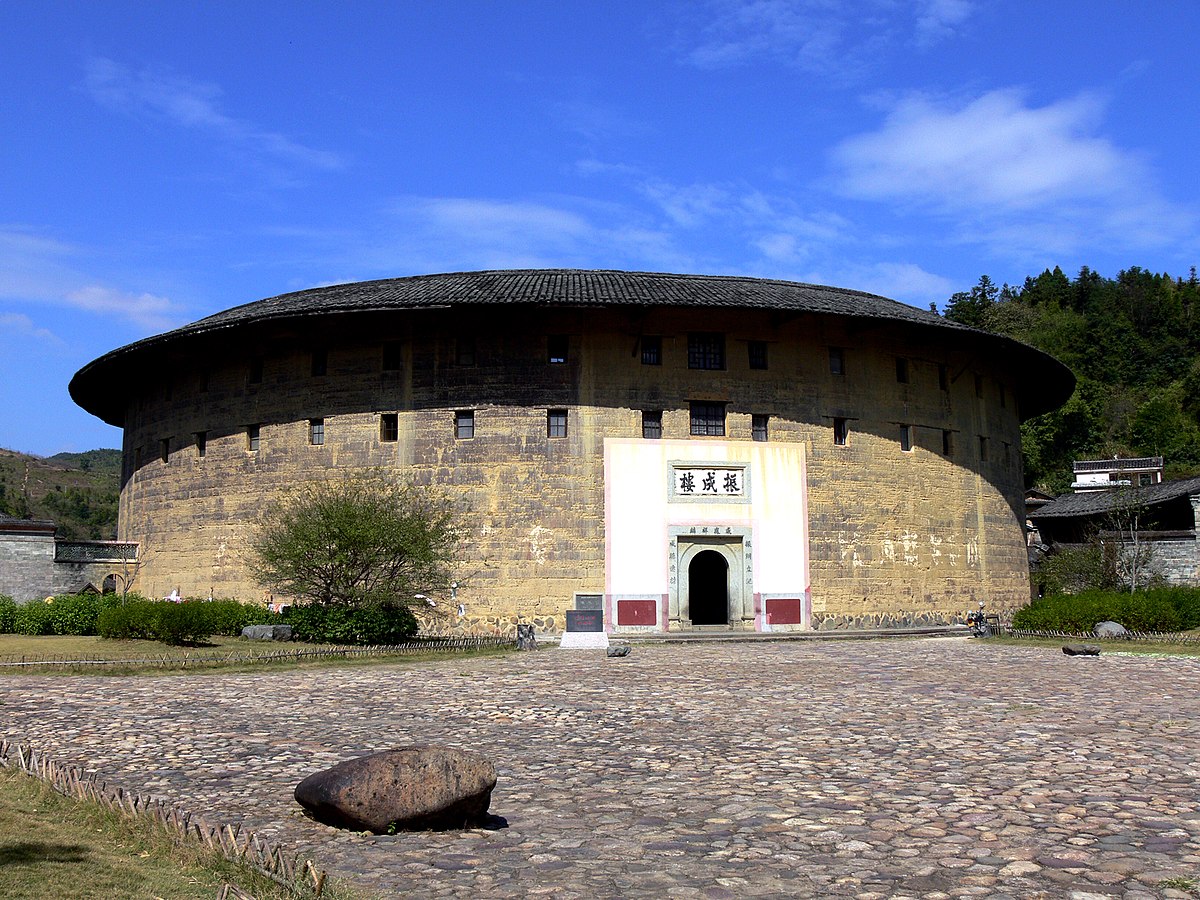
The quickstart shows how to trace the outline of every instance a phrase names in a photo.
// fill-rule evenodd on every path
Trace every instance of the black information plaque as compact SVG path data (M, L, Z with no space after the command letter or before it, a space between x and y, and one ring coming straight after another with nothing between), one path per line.
M567 610L566 615L566 631L574 633L587 632L602 632L604 628L603 612L599 610Z
M603 595L589 595L581 594L575 596L575 609L581 611L603 611Z

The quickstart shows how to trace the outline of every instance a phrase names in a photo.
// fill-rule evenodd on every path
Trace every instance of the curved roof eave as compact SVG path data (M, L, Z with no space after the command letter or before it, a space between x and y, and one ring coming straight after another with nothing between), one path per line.
M105 400L112 392L99 383L120 380L137 363L184 340L270 322L295 321L336 314L428 310L443 308L507 304L524 306L598 308L615 307L748 308L807 313L949 331L960 340L1012 355L1019 383L1040 383L1042 392L1021 391L1022 415L1029 416L1052 410L1066 401L1074 387L1075 377L1064 365L1041 351L1010 338L971 328L882 296L847 289L769 279L716 275L685 275L607 270L550 269L546 270L491 270L415 276L331 285L292 292L236 306L187 325L113 350L82 367L70 381L69 391L77 404L110 424L122 426L122 403ZM1026 366L1041 372L1024 373Z

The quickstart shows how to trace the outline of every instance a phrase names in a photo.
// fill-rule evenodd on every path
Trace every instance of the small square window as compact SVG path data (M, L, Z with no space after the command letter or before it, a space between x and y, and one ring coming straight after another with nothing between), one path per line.
M949 391L949 383L948 366L945 364L938 364L938 378L939 388L943 391Z
M764 341L748 341L748 361L750 369L764 370L768 368L767 359L767 343Z
M565 335L550 335L547 340L548 352L548 363L553 364L565 364L567 361L568 349L568 337Z
M401 342L395 341L385 342L382 346L382 371L397 371L401 369L403 359L402 346Z
M1139 486L1149 486L1154 483L1152 474L1148 473L1139 473ZM1008 446L1006 443L1006 449Z
M909 383L909 361L905 358L901 357L897 357L895 362L896 366L896 379L898 383L905 384Z
M942 454L948 457L952 455L953 449L952 431L948 430L942 430Z
M899 437L901 450L906 452L912 450L912 431L910 425L905 424L899 426Z
M751 422L751 435L753 441L766 442L769 437L769 416L765 414L753 414Z
M548 410L547 419L547 436L553 438L563 438L567 436L567 411L562 409Z
M248 426L246 430L247 440L247 449L251 452L257 452L260 448L260 425L257 424Z
M170 438L164 438L160 440L160 458L163 463L169 463L170 445Z
M309 420L309 441L311 445L320 446L324 444L325 436L325 424L323 418L315 418Z
M662 435L662 410L647 410L642 412L642 437L646 439L661 439Z
M843 376L845 371L844 366L844 351L842 348L832 347L829 350L829 365L831 375L838 376Z
M475 427L475 415L473 410L455 411L455 435L456 439L466 439L473 438Z
M984 396L983 377L979 375L974 376L975 392L977 398L981 398Z
M838 417L833 418L833 441L836 446L846 446L848 437L848 423L846 418Z
M326 375L327 371L327 351L323 349L312 351L311 364L311 376L318 377Z
M198 458L203 458L206 456L207 436L207 432L203 431L195 433L195 444Z
M657 366L662 364L662 340L661 336L643 336L641 339L641 361L643 365L653 365Z
M263 361L262 357L255 356L250 360L248 376L248 382L251 384L258 384L262 382L263 378Z
M725 370L725 341L723 333L705 333L690 333L688 339L688 364L690 369Z
M690 434L702 436L725 436L725 404L717 402L695 402L690 403Z
M385 413L380 415L380 442L396 442L398 439L398 414L394 413Z
M455 363L457 366L468 367L476 365L476 348L474 339L467 337L461 337L456 340L455 349Z
M979 435L979 458L981 462L987 462L989 458L988 438Z

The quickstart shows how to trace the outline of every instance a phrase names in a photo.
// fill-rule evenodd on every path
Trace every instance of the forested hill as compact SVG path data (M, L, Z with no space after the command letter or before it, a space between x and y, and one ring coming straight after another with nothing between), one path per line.
M1200 283L1194 266L1186 279L1133 267L1107 279L1085 267L1072 280L1056 267L1018 285L997 288L985 275L971 291L954 294L945 307L945 316L961 323L1002 333L1044 350L1071 367L1079 380L1075 393L1061 410L1031 420L1023 426L1023 452L1027 486L1038 486L1056 494L1070 489L1072 460L1115 456L1164 456L1169 479L1200 475Z
M63 453L46 458L0 449L0 515L54 521L58 526L58 536L68 539L115 539L120 485L121 454L119 450L100 449L79 453Z

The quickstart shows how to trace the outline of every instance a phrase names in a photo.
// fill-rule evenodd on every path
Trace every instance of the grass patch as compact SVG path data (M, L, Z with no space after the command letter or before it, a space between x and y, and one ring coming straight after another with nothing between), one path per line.
M248 641L238 637L214 636L206 644L194 647L174 647L154 641L138 640L118 641L92 636L33 636L0 634L0 662L52 658L58 661L54 666L41 665L34 667L0 666L0 675L59 674L113 675L259 671L266 665L273 670L320 668L422 662L441 658L503 655L513 651L508 645L468 650L438 650L343 658L339 657L253 661L244 660L247 654L257 659L287 651L333 649L334 645ZM71 660L95 660L108 660L114 664L104 666L72 664ZM232 652L242 659L210 661L204 658ZM138 662L147 659L155 660L154 665Z
M110 900L114 898L189 900L213 900L223 883L231 883L261 900L282 900L290 895L271 880L232 863L202 847L178 844L151 823L127 818L98 805L64 797L36 779L14 769L0 768L0 880L6 900ZM324 896L336 900L366 900L366 894L352 892L346 885L326 885Z
M1162 656L1174 656L1195 658L1200 657L1200 642L1186 644L1146 640L1099 639L1090 636L1072 637L1017 637L1005 635L999 635L986 638L972 638L993 646L1016 647L1033 647L1060 650L1063 645L1071 643L1088 643L1100 647L1103 654Z

